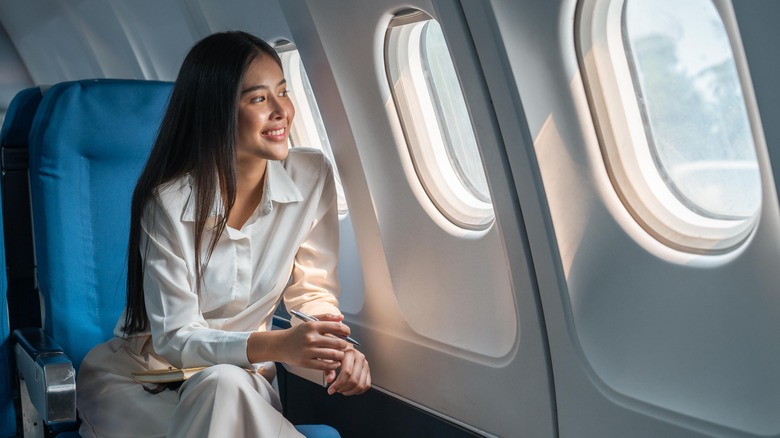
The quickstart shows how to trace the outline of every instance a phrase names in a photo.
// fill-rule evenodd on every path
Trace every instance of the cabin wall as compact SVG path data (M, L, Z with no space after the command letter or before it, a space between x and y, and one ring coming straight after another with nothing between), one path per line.
M131 2L91 0L64 2L53 0L43 0L34 2L0 1L0 21L13 42L34 83L49 84L76 79L99 78L143 79L173 81L180 65L192 44L213 32L228 30L245 30L269 41L290 37L286 22L277 1L232 0L228 2L214 2L195 0L144 0Z
M734 0L734 9L742 40L755 94L756 103L759 113L763 132L766 140L767 150L773 170L775 193L780 181L780 126L777 122L780 118L780 89L777 85L777 78L780 71L780 57L776 56L776 49L772 43L780 38L780 30L776 21L780 14L780 3L769 0Z
M10 38L0 23L0 116L5 113L10 102L19 90L33 86L33 82L28 72Z
M780 216L765 144L759 135L757 142L764 191L761 217L751 237L738 249L724 255L698 255L674 250L649 235L631 216L613 188L601 154L575 50L575 1L544 2L491 0L491 6L529 124L553 232L528 227L541 294L551 352L561 435L689 436L698 433L724 433L735 430L756 434L778 434L780 425L773 409L780 403L780 344L776 337L780 312L776 290L780 275L767 263L780 257Z
M364 347L372 362L372 377L378 388L456 422L490 434L506 436L521 430L548 436L555 427L546 359L532 276L529 269L515 195L500 161L503 145L496 132L493 111L484 97L482 73L458 1L418 1L401 3L389 0L379 2L284 2L283 8L308 71L329 132L349 204L365 280L365 302L360 313L347 316L354 332L366 340ZM385 32L394 13L412 7L426 12L441 22L455 62L463 72L460 77L488 169L492 197L508 202L495 202L497 221L485 231L461 231L445 220L426 196L415 173L391 97L384 65Z

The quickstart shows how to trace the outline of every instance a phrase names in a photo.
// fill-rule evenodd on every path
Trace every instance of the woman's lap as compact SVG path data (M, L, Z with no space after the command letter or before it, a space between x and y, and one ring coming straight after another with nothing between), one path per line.
M80 432L83 437L158 437L182 435L187 436L234 436L291 436L302 437L280 413L281 405L277 395L267 380L259 374L230 365L213 366L191 377L178 391L166 389L153 394L132 379L132 373L152 369L163 369L169 366L167 362L148 351L147 337L127 339L114 338L94 348L82 362L77 381L77 395L79 412L82 422ZM169 432L169 427L174 427L174 432Z

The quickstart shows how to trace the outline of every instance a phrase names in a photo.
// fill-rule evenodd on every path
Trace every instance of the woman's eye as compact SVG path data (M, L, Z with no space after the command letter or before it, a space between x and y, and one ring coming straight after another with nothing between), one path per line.
M252 103L260 103L265 101L267 99L263 96L258 96L253 98L249 101Z
M279 97L287 97L289 93L290 92L286 89L279 93Z

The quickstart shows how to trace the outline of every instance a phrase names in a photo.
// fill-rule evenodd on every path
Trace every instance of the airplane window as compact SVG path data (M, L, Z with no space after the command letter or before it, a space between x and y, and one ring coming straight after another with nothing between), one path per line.
M632 0L626 3L624 33L629 50L629 62L638 85L637 96L646 121L647 137L659 171L663 173L671 190L685 205L703 215L715 218L739 219L751 217L760 205L760 181L755 151L743 95L727 32L712 2L708 0L688 1L683 4L675 0Z
M602 148L615 185L633 216L654 236L676 248L696 252L722 252L730 250L743 241L753 227L761 204L761 183L754 142L740 78L727 28L711 0L618 0L601 7L592 2L583 8L583 52L581 56L603 142Z
M386 41L386 58L388 77L396 106L400 117L415 170L428 196L441 213L453 223L461 227L471 229L483 229L489 226L494 216L487 180L464 97L442 30L438 22L420 11L415 11L391 22Z
M490 198L487 183L469 117L453 64L439 23L431 19L423 25L421 43L424 47L421 57L428 87L433 99L438 117L448 129L441 129L447 138L445 148L451 164L463 185L468 188L476 197L484 202L489 202Z
M333 165L334 169L334 176L336 181L338 209L341 214L345 214L348 210L342 184L328 137L311 85L306 73L299 53L290 42L284 41L276 43L276 48L282 60L283 70L288 81L288 91L296 110L295 120L290 133L290 139L291 147L311 147L323 151Z

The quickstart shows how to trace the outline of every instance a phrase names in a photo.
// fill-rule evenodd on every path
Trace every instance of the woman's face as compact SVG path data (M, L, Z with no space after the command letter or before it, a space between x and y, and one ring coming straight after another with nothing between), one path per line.
M240 91L238 117L237 161L244 162L260 159L269 160L283 160L288 154L288 137L295 112L293 105L287 94L287 84L281 69L271 56L262 53L254 59L245 73Z

